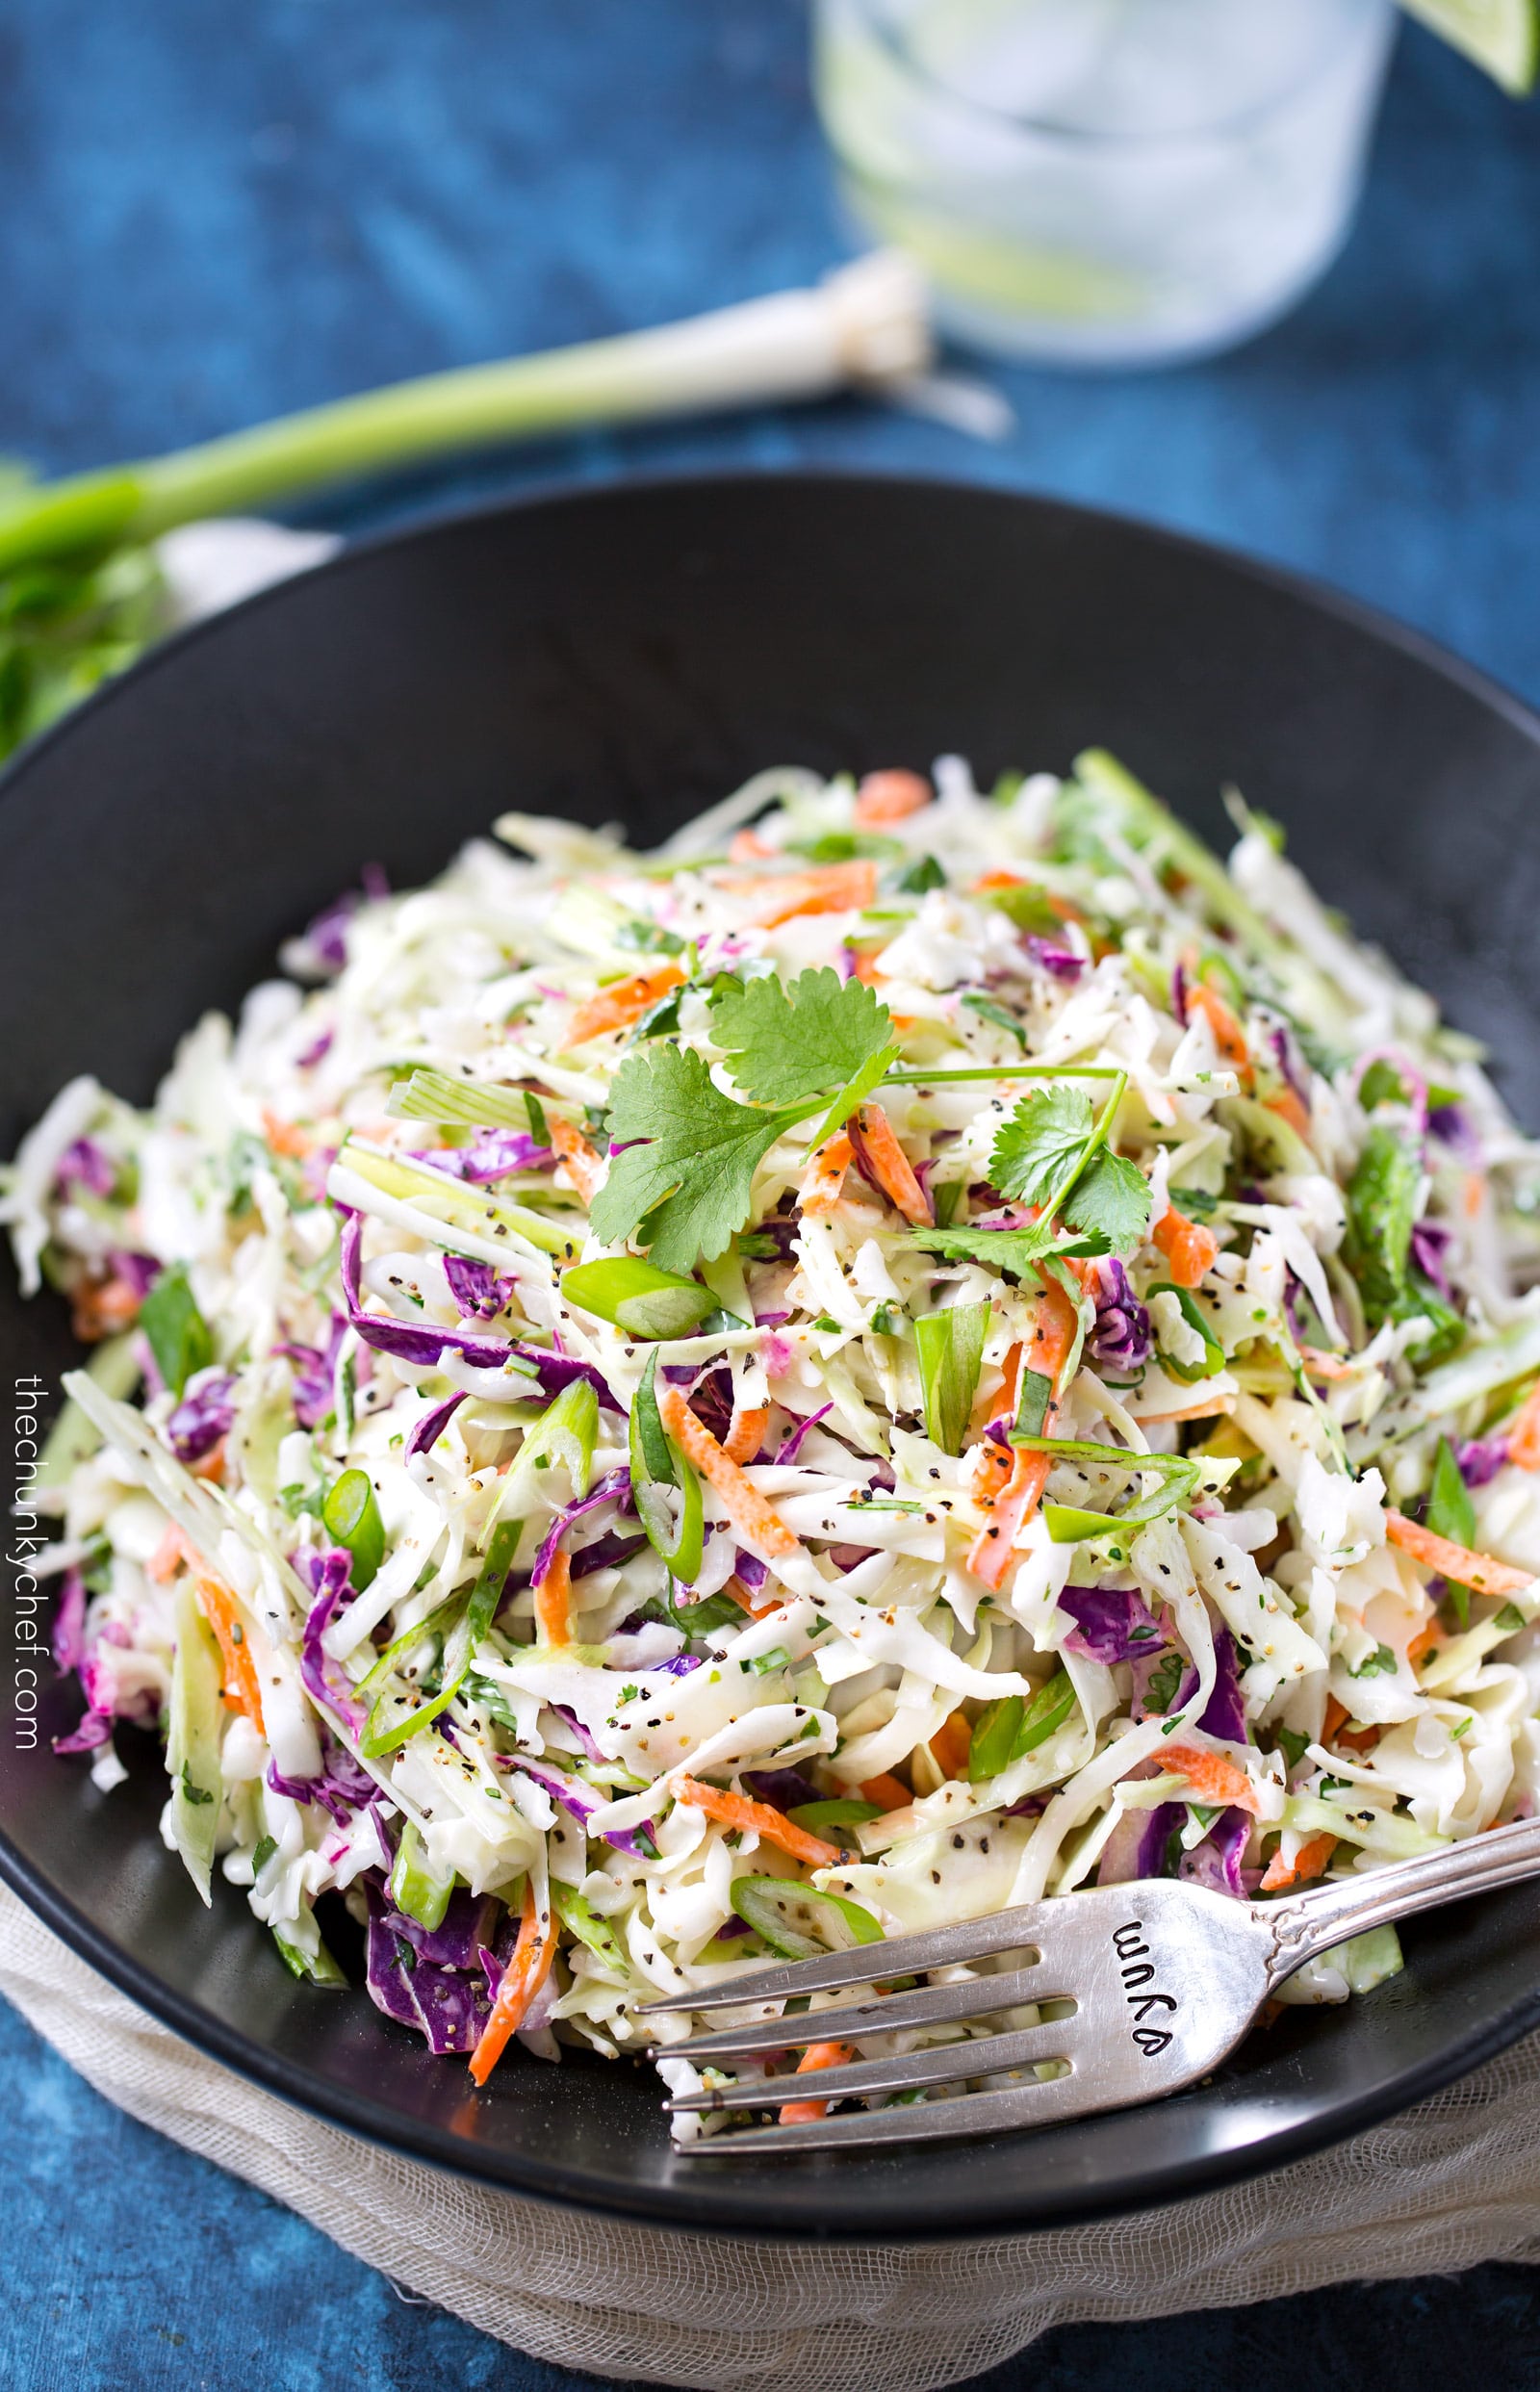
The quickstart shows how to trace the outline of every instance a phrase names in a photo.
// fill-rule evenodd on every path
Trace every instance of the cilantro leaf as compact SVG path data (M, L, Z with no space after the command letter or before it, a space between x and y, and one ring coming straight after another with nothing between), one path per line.
M1151 1201L1147 1183L1136 1163L1110 1152L1103 1143L1125 1085L1120 1080L1099 1117L1093 1117L1091 1099L1081 1092L1062 1085L1026 1095L999 1129L990 1154L990 1181L1005 1196L1058 1211L1068 1225L1103 1242L1091 1250L1130 1252L1142 1241L1149 1227Z
M1065 1236L1045 1221L1015 1229L994 1230L969 1225L955 1227L922 1227L910 1232L911 1242L952 1260L974 1260L998 1269L1021 1273L1043 1261L1065 1256L1079 1258L1105 1255L1110 1249L1106 1237L1095 1231Z
M1065 1221L1077 1229L1100 1234L1106 1242L1105 1249L1127 1254L1143 1242L1150 1224L1151 1199L1149 1185L1136 1163L1102 1148L1093 1157L1060 1208Z
M590 1218L597 1236L614 1244L640 1230L655 1267L688 1273L699 1259L714 1259L750 1218L753 1173L767 1150L798 1116L795 1111L762 1111L738 1104L718 1091L699 1054L668 1043L655 1043L631 1052L615 1076L609 1120L610 1140L625 1151L612 1155L606 1180L592 1203Z
M1091 1100L1082 1091L1057 1084L1023 1097L998 1130L990 1152L989 1182L1008 1199L1045 1204L1065 1180L1088 1146L1094 1126Z
M787 988L775 977L755 978L740 988L728 987L711 1004L712 1035L729 1059L737 1085L745 1094L764 1103L785 1105L852 1081L891 1038L891 1017L870 988L854 979L842 983L833 967L804 970Z

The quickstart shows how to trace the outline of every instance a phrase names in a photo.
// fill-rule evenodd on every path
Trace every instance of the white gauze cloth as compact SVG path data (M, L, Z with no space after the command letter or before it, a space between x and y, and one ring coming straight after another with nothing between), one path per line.
M722 2392L927 2392L986 2371L1061 2323L1129 2320L1246 2302L1349 2279L1456 2271L1489 2258L1540 2259L1540 2035L1394 2121L1311 2160L1224 2192L1088 2226L975 2241L878 2246L773 2242L678 2231L556 2208L465 2181L360 2141L244 2081L143 2013L67 1949L10 1890L0 1887L0 1991L98 2091L132 2115L290 2205L352 2253L486 2332L543 2359L596 2374Z

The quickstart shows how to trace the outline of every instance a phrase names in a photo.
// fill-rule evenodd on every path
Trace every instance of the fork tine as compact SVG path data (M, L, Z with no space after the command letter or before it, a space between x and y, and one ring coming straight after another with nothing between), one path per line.
M714 1988L671 1995L641 2006L640 2015L665 2011L699 2011L788 1998L926 1971L938 1967L967 1963L1004 1951L1029 1947L1040 1951L1045 1925L1051 1930L1050 1904L1034 1904L956 1925L747 1973Z
M961 2082L1048 2060L1065 2060L1069 2020L1063 2020L908 2053L829 2067L801 2077L783 2076L677 2096L665 2105L676 2112L783 2106L790 2101L865 2096Z
M679 2148L680 2157L756 2159L764 2155L953 2139L1042 2125L1116 2105L1127 2096L1107 2093L1091 2077L1076 2073L1007 2088L912 2103L898 2103L880 2110L843 2113L814 2121L733 2130L696 2138ZM805 2092L793 2097L810 2098L814 2080L808 2078Z
M859 2040L871 2035L988 2015L1025 2002L1066 1997L1063 1993L1049 1993L1036 1978L1040 1963L1026 1968L960 1984L925 1988L857 2004L748 2022L741 2026L658 2047L661 2055L702 2061L806 2045L812 2042Z

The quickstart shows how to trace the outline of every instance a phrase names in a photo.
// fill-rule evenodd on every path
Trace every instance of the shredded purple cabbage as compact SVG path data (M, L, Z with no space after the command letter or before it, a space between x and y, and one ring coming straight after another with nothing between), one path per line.
M741 1782L754 1798L783 1812L820 1800L818 1790L802 1772L789 1766L776 1769L741 1771Z
M408 1456L425 1453L435 1444L458 1407L466 1399L463 1393L458 1391L429 1407L418 1420L409 1435L405 1449Z
M645 1536L628 1537L617 1530L610 1530L593 1543L580 1549L571 1558L571 1577L575 1582L606 1568L619 1568L635 1556L647 1544Z
M343 1720L356 1734L362 1732L367 1713L354 1697L351 1684L324 1652L321 1638L333 1618L354 1592L350 1582L351 1555L343 1547L296 1556L296 1566L308 1580L315 1597L301 1637L300 1679L315 1702Z
M1099 1885L1124 1883L1160 1875L1170 1832L1182 1825L1186 1810L1182 1804L1168 1802L1147 1811L1125 1812L1113 1830L1099 1859L1097 1881Z
M75 1729L66 1736L53 1739L52 1751L61 1756L81 1754L95 1749L110 1740L114 1722L113 1713L89 1708Z
M71 1186L78 1184L100 1197L111 1196L116 1183L116 1167L98 1143L88 1137L80 1137L62 1153L55 1171L54 1186L58 1192L66 1196Z
M114 1274L127 1282L141 1301L157 1280L164 1267L155 1256L132 1250L114 1249L107 1259Z
M1068 1586L1060 1593L1057 1605L1078 1623L1065 1641L1066 1649L1108 1666L1161 1649L1163 1641L1162 1631L1138 1591Z
M564 1507L553 1519L536 1554L529 1582L536 1589L542 1585L568 1528L573 1522L606 1505L623 1501L627 1509L632 1508L629 1469L623 1466L605 1476L584 1498Z
M447 1280L464 1318L489 1320L504 1309L514 1289L515 1281L512 1275L500 1275L490 1263L448 1253L444 1259Z
M1249 1813L1234 1806L1225 1809L1199 1844L1182 1855L1177 1870L1178 1878L1238 1899L1246 1898L1240 1866L1251 1828Z
M1215 1685L1197 1725L1205 1732L1224 1740L1244 1744L1248 1740L1245 1703L1240 1685L1240 1660L1236 1642L1228 1628L1219 1627L1214 1636L1217 1670Z
M475 1184L488 1184L516 1170L552 1169L556 1159L552 1149L541 1146L526 1133L500 1130L482 1132L469 1145L420 1150L417 1158L450 1175Z
M293 1384L293 1402L297 1425L308 1431L319 1427L333 1409L336 1363L348 1324L344 1316L333 1311L328 1345L324 1350L302 1343L282 1343L274 1350L296 1365Z
M67 1675L79 1669L85 1656L85 1626L87 1595L83 1575L76 1567L64 1573L53 1628L52 1658L61 1674Z
M735 1549L734 1574L747 1592L756 1593L762 1587L768 1576L768 1566L755 1555L740 1547Z
M1136 1296L1122 1261L1111 1256L1097 1262L1097 1313L1094 1326L1087 1340L1087 1353L1095 1361L1114 1368L1131 1370L1148 1363L1154 1348L1149 1312Z
M1490 1483L1508 1459L1508 1445L1506 1436L1500 1434L1485 1439L1466 1441L1456 1449L1455 1457L1462 1477L1468 1487L1478 1488Z
M1073 951L1057 945L1037 935L1029 935L1024 942L1031 958L1040 968L1061 981L1076 981L1086 968L1085 960Z
M234 1376L220 1374L191 1389L168 1418L166 1433L173 1454L185 1465L201 1459L227 1434L235 1420Z
M528 1757L496 1755L499 1765L518 1769L543 1788L550 1797L585 1824L596 1810L605 1805L612 1798L593 1788L582 1780ZM604 1840L616 1849L635 1857L654 1858L657 1847L650 1834L643 1829L606 1831Z
M392 1933L410 1943L420 1956L435 1967L469 1971L476 1968L478 1946L494 1942L501 1905L492 1894L476 1895L459 1887L450 1895L442 1923L432 1930L401 1913L390 1913Z
M804 1418L778 1450L775 1458L778 1465L791 1466L796 1461L803 1443L812 1428L828 1417L834 1408L832 1402Z
M1454 1304L1457 1299L1448 1273L1447 1263L1448 1250L1452 1242L1452 1233L1441 1224L1425 1221L1414 1224L1410 1238L1410 1255L1415 1266L1433 1286L1446 1303Z

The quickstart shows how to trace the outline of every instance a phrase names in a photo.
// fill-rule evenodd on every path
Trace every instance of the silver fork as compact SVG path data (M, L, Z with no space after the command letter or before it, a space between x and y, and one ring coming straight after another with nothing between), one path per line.
M861 2058L792 2077L752 2078L673 2098L670 2111L741 2110L954 2088L953 2096L697 2138L684 2148L692 2153L772 2153L944 2139L1052 2122L1172 2095L1213 2070L1245 2037L1265 2001L1302 1965L1349 1938L1436 1905L1540 1874L1540 1817L1493 1830L1440 1851L1265 1903L1242 1902L1178 1880L1148 1880L1082 1891L941 1929L747 1973L714 1988L647 2004L649 2012L730 2009L757 2014L728 2029L661 2047L654 2055L711 2065L829 2042L866 2045L918 2029L963 2024L1025 2004L1073 2003L1073 2015L921 2050ZM1030 1955L1020 1966L980 1978L882 1993L879 1987L1010 1953ZM770 2016L764 2007L852 1986L865 1990L855 2003ZM964 2086L1024 2070L1021 2081L970 2092ZM1051 2061L1062 2072L1039 2078L1035 2070Z

